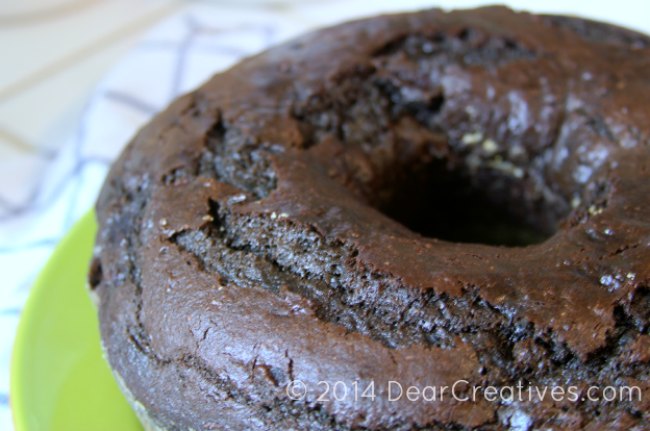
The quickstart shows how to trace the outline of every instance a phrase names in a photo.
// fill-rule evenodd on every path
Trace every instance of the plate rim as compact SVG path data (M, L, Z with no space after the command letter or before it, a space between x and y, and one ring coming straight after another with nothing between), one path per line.
M24 359L28 349L29 343L28 335L34 320L34 315L41 293L47 286L48 277L54 270L57 263L65 252L73 245L75 240L84 234L90 234L94 237L96 233L95 212L91 209L82 215L63 236L50 255L32 285L20 316L12 348L9 371L9 402L12 419L15 431L29 431L27 418L28 402L24 398L24 385L21 378L26 372Z

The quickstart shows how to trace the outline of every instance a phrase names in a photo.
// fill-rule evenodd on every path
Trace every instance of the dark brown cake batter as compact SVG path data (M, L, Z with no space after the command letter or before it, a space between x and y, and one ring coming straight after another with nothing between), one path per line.
M112 169L96 207L100 230L90 280L99 298L101 332L108 359L139 415L155 430L409 430L648 429L649 414L650 214L650 38L627 30L575 18L519 14L497 7L447 13L436 10L372 18L318 31L250 58L173 103L136 136ZM576 385L582 392L592 385L637 385L644 399L605 401L461 401L447 398L433 403L389 399L388 381L416 387L452 385L460 380L479 387ZM320 401L322 381L376 386L375 398ZM298 379L306 385L306 399L292 400L286 386Z

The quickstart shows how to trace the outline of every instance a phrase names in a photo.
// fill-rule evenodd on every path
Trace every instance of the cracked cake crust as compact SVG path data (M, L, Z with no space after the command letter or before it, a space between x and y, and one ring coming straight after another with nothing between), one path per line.
M390 400L383 388L374 399L319 401L319 380L370 383L381 389L392 379L405 386L450 386L459 379L481 387L511 385L521 380L531 385L640 385L647 400L650 296L650 127L649 38L631 31L576 18L531 15L492 7L447 13L433 10L359 20L306 35L246 60L179 99L139 132L112 168L97 204L99 231L89 282L98 298L101 334L109 363L140 414L156 429L177 430L381 430L528 429L627 429L649 421L647 401L558 403L551 400L510 403ZM547 240L520 248L446 241L417 233L390 215L389 207L407 205L408 212L435 208L437 188L448 176L460 176L474 189L544 235ZM307 384L305 400L289 400L285 386L295 379Z

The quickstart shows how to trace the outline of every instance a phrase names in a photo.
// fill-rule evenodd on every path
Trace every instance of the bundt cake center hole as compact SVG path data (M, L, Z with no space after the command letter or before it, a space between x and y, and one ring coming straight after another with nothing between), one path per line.
M453 242L508 246L525 246L543 242L555 232L551 228L534 225L532 218L520 213L521 203L514 201L504 193L490 193L472 182L469 176L460 172L447 170L441 160L419 172L410 174L394 188L391 199L380 206L382 212L410 229L424 236Z

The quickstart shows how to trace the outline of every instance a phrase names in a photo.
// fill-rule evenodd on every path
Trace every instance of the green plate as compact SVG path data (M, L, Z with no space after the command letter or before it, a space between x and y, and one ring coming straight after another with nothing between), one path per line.
M101 353L96 312L85 289L86 275L91 257L96 227L93 213L88 213L71 230L57 247L32 289L20 321L13 353L10 384L11 403L16 431L142 431L141 426L117 386Z

